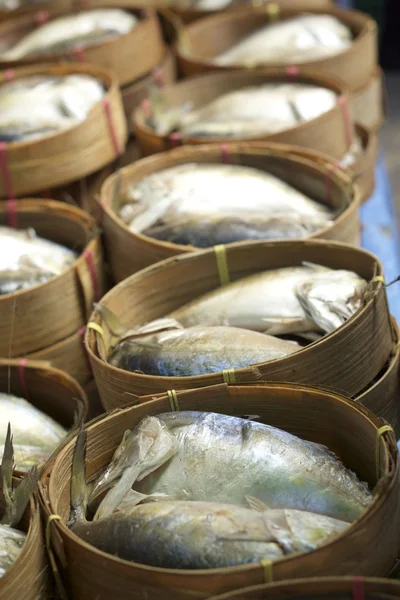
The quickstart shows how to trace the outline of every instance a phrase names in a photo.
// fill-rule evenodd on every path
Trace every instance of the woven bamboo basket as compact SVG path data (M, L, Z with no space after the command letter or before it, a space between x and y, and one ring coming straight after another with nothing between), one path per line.
M25 511L21 521L16 528L27 533L24 545L16 561L0 580L0 600L48 600L52 597L49 576L49 569L45 553L44 538L42 530L41 516L37 499L32 496ZM0 510L2 515L5 507L5 502L1 483L0 488ZM19 479L15 478L15 485L19 483Z
M152 11L130 11L140 17L140 21L131 32L92 46L55 53L50 53L44 56L28 56L18 60L0 60L0 67L4 69L50 62L54 63L67 61L82 62L111 70L117 77L121 86L126 85L144 76L162 61L165 51L161 30L156 13ZM33 13L5 20L0 26L1 52L18 43L25 36L44 24L57 18L69 15L75 11L54 9L46 12ZM113 8L124 8L118 5Z
M85 392L88 398L88 420L91 420L99 416L104 413L104 409L101 403L101 401L95 380L91 379L84 387Z
M384 118L384 75L381 68L377 67L367 84L354 91L350 97L350 103L352 114L356 116L357 122L362 125L371 130L377 129L382 125Z
M9 393L26 399L37 408L50 416L56 421L67 429L71 429L74 424L77 414L82 415L82 422L87 420L88 406L87 397L81 386L71 377L63 371L55 368L46 362L22 359L0 359L0 392Z
M51 521L53 547L70 587L71 595L77 600L103 600L113 597L122 597L126 600L148 597L154 600L182 600L192 598L207 598L212 595L249 585L265 583L267 575L276 581L301 577L347 575L385 576L395 561L399 544L399 495L396 438L389 432L380 437L378 432L384 422L362 407L334 393L289 384L278 384L265 386L239 387L222 385L212 388L176 393L180 410L196 410L217 412L231 415L258 414L261 421L288 431L305 439L327 445L339 456L344 463L372 486L377 483L377 461L379 465L380 482L372 505L344 534L322 548L307 554L291 556L275 562L267 569L258 564L215 570L190 571L155 568L128 562L102 552L82 541L66 527L65 520L69 513L69 482L74 440L69 442L47 468L43 475L40 488L42 503L47 514L53 513L62 516L62 521ZM147 398L148 402L110 414L87 427L87 479L92 479L110 460L125 431L135 426L143 417L170 411L171 405L166 394L157 399ZM364 552L367 547L379 548L379 552ZM380 450L378 459L376 448L377 442Z
M363 125L355 124L356 134L362 143L363 153L353 166L345 170L356 184L361 194L361 203L366 202L373 193L375 186L375 166L378 158L379 144L377 132L366 129ZM298 153L302 156L306 157L311 160L325 164L331 160L330 158L310 149L297 148L292 148L292 152Z
M301 157L291 154L292 147L262 144L230 143L221 148L216 145L184 147L143 159L113 174L102 186L101 197L104 214L102 225L108 258L115 281L120 281L135 272L161 260L186 252L194 251L194 247L160 241L144 235L132 233L117 215L120 201L127 194L128 188L150 174L178 165L195 162L204 163L230 163L254 167L281 178L309 196L339 211L339 215L332 225L315 233L311 237L339 240L350 244L358 245L360 240L360 228L358 216L359 192L357 188L352 188L350 179L341 171L334 173L334 162L317 164Z
M400 582L382 579L351 577L341 577L339 578L319 578L286 582L249 587L210 598L209 600L252 600L278 597L282 600L288 600L294 598L298 600L322 600L328 598L332 600L352 600L359 598L366 600L392 600L400 597Z
M257 365L257 373L251 368L235 370L235 381L239 384L260 381L286 381L320 386L353 395L362 391L383 368L391 354L395 335L389 315L385 290L381 281L371 284L374 289L364 307L337 330L293 354L281 359ZM112 289L101 301L102 305L110 309L124 325L132 328L168 314L174 309L221 285L217 262L218 255L211 249L177 256L157 264L131 276ZM226 247L226 262L231 281L265 270L301 264L305 261L354 271L369 281L382 275L382 267L377 258L366 251L334 242L318 240L251 242L233 244ZM102 344L97 333L87 331L85 341L103 405L110 411L126 403L127 393L137 395L154 394L173 389L188 389L221 383L225 380L222 372L192 377L160 377L128 372L114 367L100 358L98 343ZM111 342L107 327L95 312L90 320L103 326L106 346Z
M292 9L308 11L310 9L318 8L325 9L330 9L332 6L332 0L278 0L272 4L278 5L281 9ZM170 9L174 14L180 18L183 23L189 23L202 18L216 14L222 11L203 10L187 7L187 8L175 6L172 2ZM242 2L238 3L233 1L231 5L227 7L224 11L235 11L242 10L247 7ZM249 0L247 6L248 7L255 3ZM268 0L263 4L267 5ZM263 0L258 5L262 4Z
M269 141L303 146L324 152L338 159L342 158L351 144L354 133L348 106L346 88L339 82L331 78L303 71L295 77L296 82L308 83L328 88L338 93L338 103L330 110L315 119L273 134L263 134L249 138L253 141ZM195 110L226 93L247 87L260 85L270 82L284 82L293 81L293 77L286 69L278 68L253 71L245 70L234 72L208 74L183 81L171 86L166 86L163 92L163 96L168 106L177 107L189 101ZM133 114L134 129L140 147L144 155L160 152L181 144L220 143L232 141L232 139L210 138L205 136L197 137L183 137L173 134L164 136L158 135L148 123L148 106L140 106Z
M44 283L29 289L5 295L0 297L0 357L17 357L43 349L64 339L82 327L91 311L93 302L101 297L105 289L100 237L94 220L82 210L60 202L34 199L16 201L11 203L0 202L0 224L5 225L12 225L22 229L33 227L38 235L82 252L80 256L68 270Z
M155 86L160 88L173 83L176 79L176 70L175 57L171 51L167 49L161 62L152 72L133 84L125 86L121 90L124 109L130 133L134 133L133 124L130 118L133 111L137 109L142 101L146 99L149 95L151 88Z
M13 198L63 185L81 178L100 169L111 162L123 151L127 138L127 128L120 93L115 76L105 70L89 65L53 64L55 65L38 65L0 73L0 84L12 78L19 79L23 77L37 74L53 76L59 76L79 73L93 76L103 82L107 90L103 100L94 106L84 121L73 127L55 134L32 140L8 143L3 152L0 173L0 198Z
M245 37L259 29L273 20L290 18L298 14L297 10L283 9L278 14L267 5L259 10L252 9L237 11L229 11L205 18L188 25L181 30L176 49L180 68L186 77L212 70L232 70L232 66L228 67L217 65L213 58L228 49ZM337 55L323 59L301 63L301 68L309 68L344 81L352 92L368 84L378 65L377 46L377 23L364 13L337 8L325 9L309 8L306 12L314 14L330 14L336 17L351 29L354 35L354 40L351 46Z

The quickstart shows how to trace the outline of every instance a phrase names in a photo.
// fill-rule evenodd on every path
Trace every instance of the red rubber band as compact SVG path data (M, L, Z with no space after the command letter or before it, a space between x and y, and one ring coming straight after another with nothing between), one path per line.
M299 69L298 67L294 65L291 65L286 67L286 72L290 81L295 81L297 78L299 74Z
M85 54L83 46L76 46L71 49L71 54L74 60L79 63L84 63L85 61Z
M86 359L89 372L92 374L93 372L88 353L85 346L84 339L86 331L86 326L82 326L78 331L79 336L80 335L85 357Z
M99 301L101 296L100 295L100 290L96 270L92 253L90 249L86 248L82 254L86 262L90 275L92 281L93 293L95 301Z
M183 144L181 136L179 133L175 132L176 133L172 133L168 136L168 140L171 148L175 148L180 146Z
M353 578L352 587L352 600L365 600L365 585L364 578L362 577L355 577Z
M27 359L21 359L18 363L18 369L20 384L23 391L24 395L27 400L30 400L30 396L25 376L25 367L27 363Z
M0 142L0 172L2 177L7 198L7 204L8 222L11 227L17 227L17 204L14 193L13 193L11 177L9 172L7 156L7 144L4 142Z
M329 202L332 198L332 182L333 184L332 176L335 171L339 168L340 168L340 163L335 163L328 166L326 176L326 198Z
M351 118L348 104L347 100L344 96L340 96L338 100L338 104L341 108L344 121L345 131L346 140L347 148L350 148L352 141L352 133Z
M221 152L222 160L223 163L228 164L230 163L230 156L227 144L223 144L225 143L221 144L220 143L220 148Z
M10 69L8 69L4 71L4 78L9 82L13 80L15 76L15 74L14 70Z
M40 11L34 14L34 20L40 25L46 24L49 19L49 13L46 11Z
M122 150L120 147L115 128L113 123L110 104L108 98L104 97L102 100L102 102L109 129L110 135L115 151L117 155L122 155Z

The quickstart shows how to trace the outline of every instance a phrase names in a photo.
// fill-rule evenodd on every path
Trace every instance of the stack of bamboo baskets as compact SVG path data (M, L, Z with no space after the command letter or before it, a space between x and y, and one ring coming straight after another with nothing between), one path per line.
M51 598L55 592L65 600L105 600L113 597L185 600L192 598L274 598L400 598L400 584L387 578L400 552L400 492L396 440L400 435L400 351L398 326L389 313L382 265L376 257L360 248L359 206L373 193L379 130L384 114L381 72L377 60L377 25L365 14L333 8L331 0L279 0L275 2L233 3L224 12L198 10L188 3L99 0L89 7L70 0L60 0L55 7L45 2L1 13L0 38L7 47L35 28L64 15L101 6L121 8L138 16L141 22L128 34L79 51L11 62L0 61L0 84L26 75L88 73L102 81L107 94L82 123L68 131L30 141L0 145L0 224L22 229L33 228L40 236L77 250L79 257L68 271L34 288L0 297L0 391L23 397L71 431L70 435L41 469L38 495L32 498L19 527L28 533L22 554L0 582L0 600ZM69 529L71 467L78 425L102 411L108 411L87 425L86 475L90 481L109 463L125 431L136 426L142 418L179 408L235 415L256 414L264 422L328 447L375 492L372 504L352 526L332 542L312 552L289 556L273 563L197 571L154 568L122 560L86 544ZM99 301L129 329L156 319L204 293L262 270L297 265L304 261L356 272L368 281L368 294L362 308L340 328L285 358L244 369L192 377L160 377L120 370L104 360L114 334L93 304ZM335 222L302 241L243 242L205 250L157 240L130 231L118 216L121 202L132 184L163 169L192 162L251 166L274 175L338 212ZM337 104L321 117L279 133L234 141L156 134L150 118L155 97L171 108L189 102L196 108L226 92L268 82L290 81L316 84L336 92ZM212 57L264 24L304 12L331 14L350 27L355 39L349 49L331 58L300 65L256 65L250 69L222 69ZM350 169L339 166L357 136L362 142L363 154ZM176 59L182 81L176 83ZM15 472L16 485L23 475Z

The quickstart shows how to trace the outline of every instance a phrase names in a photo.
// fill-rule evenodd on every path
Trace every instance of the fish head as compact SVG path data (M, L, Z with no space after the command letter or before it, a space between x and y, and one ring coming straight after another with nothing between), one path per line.
M339 327L355 313L363 304L364 293L367 287L367 282L357 274L346 270L316 273L298 284L295 291L300 302L307 315L326 333L330 333Z

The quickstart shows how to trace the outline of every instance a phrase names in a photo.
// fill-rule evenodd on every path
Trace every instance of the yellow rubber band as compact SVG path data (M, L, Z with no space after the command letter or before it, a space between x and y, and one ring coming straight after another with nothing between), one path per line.
M222 373L223 379L225 384L230 385L235 384L236 382L235 370L233 369L226 369L228 370L223 370Z
M45 538L47 551L49 552L50 550L50 536L51 532L50 527L51 523L55 520L62 520L61 516L57 514L51 514L48 519L46 527Z
M376 450L375 454L376 458L376 464L377 480L379 480L380 476L380 438L387 432L392 432L394 435L394 431L393 429L390 425L387 425L380 427L377 432L376 445Z
M179 411L180 409L176 391L174 390L168 390L167 392L168 398L170 403L171 411Z
M264 573L264 579L267 584L272 582L273 580L273 565L272 561L267 559L264 559L260 561L260 565L262 566Z
M376 276L371 280L373 284L374 283L376 282L376 283L380 282L384 284L385 282L384 277L382 276Z
M107 348L107 345L105 339L105 334L103 328L98 324L94 322L89 322L87 326L87 329L90 329L96 331L101 337L105 348Z
M274 2L269 2L266 7L266 11L270 21L273 22L278 21L280 16L280 5Z
M224 245L217 245L213 247L216 256L216 260L219 277L221 286L227 285L230 282L228 265L227 260L226 249Z

